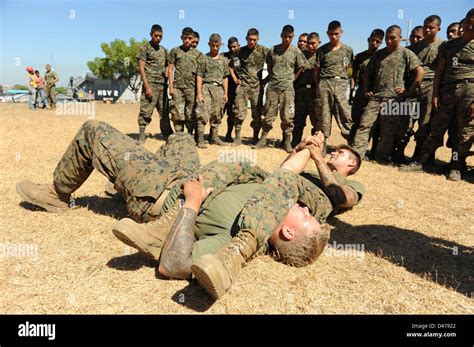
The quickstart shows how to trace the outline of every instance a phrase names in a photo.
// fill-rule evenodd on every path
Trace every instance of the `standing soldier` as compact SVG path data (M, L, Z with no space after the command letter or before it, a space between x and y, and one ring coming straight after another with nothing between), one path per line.
M252 28L247 31L246 39L247 45L239 49L236 54L236 59L231 60L230 65L230 73L236 76L237 80L236 97L233 112L234 116L235 136L233 143L235 145L241 145L241 130L242 124L247 115L247 103L250 101L252 120L250 125L253 129L253 144L257 143L260 130L262 126L262 108L261 101L263 98L263 89L262 72L268 51L267 47L257 44L259 39L259 30Z
M424 72L418 57L411 51L401 46L401 28L395 24L387 28L385 37L386 47L374 53L370 60L364 75L363 85L369 101L363 114L353 142L353 147L363 158L367 148L371 129L380 112L380 140L376 148L375 158L380 162L387 162L396 141L400 139L406 128L403 124L406 116L401 111L405 96L413 94L423 78ZM409 72L415 72L416 76L408 90L405 90L406 78Z
M187 27L182 30L181 38L183 43L181 46L173 48L168 55L168 60L169 93L172 99L171 113L175 131L180 132L184 131L184 125L188 131L192 135L196 121L193 117L193 113L195 102L195 82L197 67L197 63L202 53L197 49L192 49L193 35L193 28Z
M360 120L368 101L364 93L363 78L366 69L370 59L379 48L384 40L384 31L381 29L374 29L367 40L368 44L368 49L356 55L353 64L351 80L351 88L350 92L349 103L352 104L351 116L353 123L349 140L349 144L352 144L356 131L360 123ZM354 96L354 90L357 85L357 89ZM374 141L375 137L373 137ZM374 148L373 144L372 148Z
M439 59L435 74L433 85L433 94L432 105L435 111L431 123L431 133L424 143L422 150L420 164L415 163L404 171L417 171L428 165L433 165L437 148L443 145L443 139L451 119L457 119L457 135L453 145L453 155L448 179L456 181L461 180L461 171L465 165L465 161L467 157L474 138L474 8L467 13L463 26L463 36L447 41L439 47Z
M318 49L314 71L314 76L317 88L315 105L316 109L316 116L321 117L318 121L318 130L324 134L325 139L328 139L331 133L332 119L332 115L334 114L338 125L344 138L348 138L352 127L351 110L346 95L348 84L349 70L352 64L353 56L353 52L352 48L342 43L340 39L343 32L340 21L333 21L329 23L327 32L330 42L322 46ZM324 155L326 148L323 149Z
M146 141L145 134L145 128L152 120L152 115L155 108L157 109L160 117L160 130L165 140L172 132L171 126L169 122L169 118L164 116L164 91L164 87L166 80L166 67L167 51L164 47L160 45L163 35L162 26L155 24L151 28L150 35L152 39L141 47L136 57L138 62L140 76L143 84L142 89L142 93L140 101L140 111L138 116L139 134L138 143L142 144Z
M271 48L267 54L266 61L269 74L265 106L262 135L255 148L264 148L266 145L267 135L273 127L273 123L277 116L278 110L281 118L281 127L283 134L283 138L280 144L281 148L288 152L292 152L291 140L291 136L294 126L293 122L294 118L294 100L295 96L293 84L295 77L299 74L306 64L304 56L299 49L290 44L294 37L294 28L290 25L285 25L282 30L281 37L282 43Z
M307 116L309 115L312 127L311 134L316 132L317 125L315 109L316 86L313 76L313 71L316 61L316 52L320 43L319 33L312 32L307 37L307 50L303 52L307 61L306 62L306 66L294 82L295 90L295 112L294 127L292 137L292 148L296 147L297 144L301 142Z
M221 36L218 34L211 34L209 41L210 52L206 55L202 55L198 63L196 83L197 87L196 105L197 125L197 143L199 148L206 148L204 140L204 133L205 127L208 121L210 122L210 129L209 144L226 145L220 139L218 135L218 129L221 122L224 106L227 101L228 82L227 77L229 74L228 59L219 54L219 50L222 45Z
M46 83L46 87L45 89L47 101L50 106L51 110L56 108L56 84L59 80L58 76L55 71L52 70L50 64L47 64L46 67L45 79Z
M236 75L231 73L228 77L228 100L225 106L225 111L227 115L227 131L225 139L226 142L232 142L232 136L231 136L234 125L234 119L233 108L235 100L236 94L237 83L237 79ZM223 54L229 61L229 62L236 58L236 54L240 46L238 39L235 37L229 37L227 46L229 50Z

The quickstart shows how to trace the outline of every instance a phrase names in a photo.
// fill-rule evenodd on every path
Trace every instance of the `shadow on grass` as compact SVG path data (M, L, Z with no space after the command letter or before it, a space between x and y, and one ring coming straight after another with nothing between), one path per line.
M210 297L199 285L197 281L189 281L188 286L178 291L172 296L172 300L180 305L184 306L197 312L206 312L216 301Z
M423 278L427 278L440 285L470 297L474 294L474 248L439 238L431 237L415 231L387 225L365 225L353 226L335 218L331 218L328 222L335 227L328 243L347 244L359 244L364 245L364 252L370 252L399 266Z
M122 271L132 271L137 270L143 267L155 268L158 264L157 260L150 259L138 252L133 254L116 257L108 261L106 265L111 268Z

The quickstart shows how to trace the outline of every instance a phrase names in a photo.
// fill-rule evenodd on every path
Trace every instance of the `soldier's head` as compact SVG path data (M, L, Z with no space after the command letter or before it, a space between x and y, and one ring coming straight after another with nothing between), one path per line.
M419 41L423 40L423 26L415 26L412 30L410 34L409 39L410 45L412 45L418 42Z
M192 46L193 48L197 48L199 44L200 38L200 36L198 32L194 31L193 30L193 35Z
M298 48L302 51L306 51L307 49L307 47L308 33L303 33L299 35L298 42Z
M450 40L459 36L458 32L460 23L458 22L453 22L447 27L446 36L447 34L447 39Z
M153 24L150 31L151 42L152 44L157 45L161 42L163 35L163 31L161 26L157 24Z
M290 266L301 267L309 265L317 259L323 251L329 238L330 230L327 224L320 224L311 214L308 208L296 203L289 211L284 220L272 234L268 241L270 252L273 258Z
M329 40L332 45L336 45L339 43L341 36L343 32L342 27L340 22L336 20L332 21L328 24L327 34L329 39Z
M424 39L431 40L435 38L441 27L441 19L439 16L435 15L430 15L424 20L423 27L423 33Z
M346 177L355 174L359 169L361 165L362 160L360 154L351 147L347 145L338 145L334 151L330 153L330 158L327 163L328 167L333 170L335 170L343 176Z
M461 19L459 23L460 23L459 25L458 32L458 36L462 36L464 31L464 27L465 19L464 17L463 19Z
M187 49L192 48L193 40L193 29L189 27L185 27L182 31L181 37L183 44L183 46Z
M46 66L45 67L47 72L50 72L51 70L51 65L50 64L46 64Z
M282 29L281 35L282 43L283 46L286 47L290 46L292 41L294 37L294 30L293 26L289 25L285 25Z
M215 33L211 35L209 39L209 43L210 51L211 55L217 55L222 45L222 40L220 35L216 33Z
M40 76L40 72L37 70L35 70L34 73L38 78Z
M374 29L367 40L368 42L368 48L369 52L374 52L378 50L382 43L384 39L384 31L381 29Z
M247 32L246 39L247 43L247 47L250 49L254 49L256 46L259 39L259 31L255 28L250 28Z
M470 10L469 10L465 17L464 21L461 25L462 27L463 35L468 35L468 39L472 40L474 37L474 8Z
M228 39L228 43L227 46L229 50L232 54L236 52L239 47L240 49L240 45L238 39L235 37L231 37Z
M394 51L399 48L400 44L402 40L402 32L401 28L397 25L391 25L393 26L389 26L386 30L385 38L386 46L389 51Z
M318 48L320 44L320 39L319 34L315 32L311 32L308 36L307 41L307 49L310 54L314 54Z

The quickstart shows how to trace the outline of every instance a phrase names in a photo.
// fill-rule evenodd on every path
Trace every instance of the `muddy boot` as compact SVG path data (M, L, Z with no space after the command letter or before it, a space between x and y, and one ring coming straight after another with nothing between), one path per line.
M228 127L227 133L226 133L224 141L230 143L234 142L233 141L232 136L232 128ZM237 133L237 130L236 131Z
M225 146L226 144L219 138L218 133L218 129L214 128L211 127L210 131L209 144L217 145L221 146Z
M254 128L253 131L252 145L256 145L257 144L259 140L259 136L260 128Z
M38 184L25 180L16 184L16 190L23 200L36 206L42 207L49 212L56 213L60 213L68 209L69 209L70 198L70 194L62 194L57 192L52 184Z
M241 136L241 128L235 128L235 137L232 143L232 146L238 146L242 145Z
M421 157L419 161L414 161L409 164L405 165L402 165L399 169L399 171L406 172L420 172L424 170L425 168L436 165L435 164L435 159L434 154L426 154L426 153L421 155Z
M117 222L115 224L112 229L113 234L120 240L126 244L136 249L144 255L155 260L159 260L162 248L168 234L175 221L180 210L180 202L179 199L171 209L171 210L161 216L156 220L146 223L138 223L133 220L128 218L124 218Z
M283 138L281 144L281 148L288 153L291 153L293 149L293 148L291 144L291 134L283 134Z
M264 131L263 132L261 137L256 144L252 146L252 148L257 149L261 149L266 147L267 145L267 138L268 132Z
M199 129L199 127L196 131L195 135L196 137L196 141L197 147L203 149L208 148L206 141L204 139L204 129Z
M140 144L144 144L146 140L145 131L146 126L139 126L139 134L137 143Z
M257 242L254 237L247 233L241 233L239 237L234 237L230 243L222 247L216 254L206 254L195 261L191 268L192 273L202 287L215 299L220 298L232 285L236 280L239 272L243 264L255 254L257 247Z

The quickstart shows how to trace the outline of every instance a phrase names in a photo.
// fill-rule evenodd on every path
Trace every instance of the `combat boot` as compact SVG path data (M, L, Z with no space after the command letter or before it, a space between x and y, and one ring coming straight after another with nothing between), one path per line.
M253 131L252 145L256 145L257 144L259 140L259 136L260 128L254 128Z
M199 129L197 129L196 134L195 133L197 140L196 139L197 146L198 148L205 149L207 148L206 141L204 140L204 136L202 131Z
M194 263L191 268L192 273L202 287L215 299L222 297L224 293L228 290L236 280L242 266L249 259L256 253L257 247L257 242L255 238L249 234L245 233L241 233L240 237L234 237L230 243L222 247L216 254L207 254L197 259Z
M225 143L219 138L218 133L218 129L212 128L211 126L210 133L209 144L213 144L221 146L225 146Z
M139 135L137 143L140 144L144 144L146 140L145 131L146 126L139 126Z
M238 146L242 145L241 136L241 129L239 128L235 128L235 138L233 140L232 145L234 146Z
M455 181L460 181L461 179L461 174L460 170L456 169L451 169L448 175L448 180Z
M291 153L293 149L291 143L291 135L289 134L283 134L283 138L281 144L281 148L288 153Z
M120 240L126 244L136 249L141 253L152 259L159 260L162 248L167 236L175 221L180 210L180 200L178 200L172 208L166 213L162 215L156 220L146 223L140 224L129 218L123 218L114 225L112 229L113 234Z
M17 193L21 196L24 201L43 208L49 212L56 213L61 213L69 208L70 198L70 194L62 194L57 192L52 184L38 184L25 180L17 183L16 188Z
M232 134L232 128L229 127L225 136L225 137L224 141L230 143L234 142L233 141L232 136L231 132Z
M252 146L252 148L257 149L265 148L267 143L267 138L268 132L264 131L263 132L261 137L256 144Z

